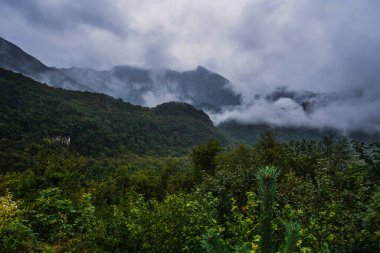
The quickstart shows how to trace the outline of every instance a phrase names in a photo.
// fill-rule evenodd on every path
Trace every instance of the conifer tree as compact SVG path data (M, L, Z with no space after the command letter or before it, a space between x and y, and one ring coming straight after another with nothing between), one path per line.
M258 182L258 195L261 201L260 210L260 217L261 239L261 249L263 253L271 253L272 229L272 225L274 204L277 194L277 180L279 173L275 167L271 166L266 166L259 170L256 177Z

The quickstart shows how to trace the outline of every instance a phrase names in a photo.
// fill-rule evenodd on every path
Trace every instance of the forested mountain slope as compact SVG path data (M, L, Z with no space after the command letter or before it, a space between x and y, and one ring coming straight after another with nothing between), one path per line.
M71 91L55 88L36 82L31 79L4 69L0 69L0 158L3 163L12 159L12 154L17 157L23 152L31 154L30 150L45 142L54 142L60 145L68 145L70 149L84 155L90 155L126 153L172 155L183 154L192 146L206 141L211 138L227 142L213 125L208 116L203 112L183 103L168 103L152 109L134 105L106 95L86 92Z
M273 126L266 124L244 124L233 120L229 120L221 123L216 127L221 131L230 139L232 143L256 144L260 139L262 135L269 131L275 133L279 141L287 142L297 140L299 141L304 140L312 140L316 141L325 136L331 136L337 139L346 138L360 141L368 143L378 141L380 140L380 133L369 133L362 131L343 132L337 129L327 128L323 129L298 126L299 127L285 126L281 127L277 126Z

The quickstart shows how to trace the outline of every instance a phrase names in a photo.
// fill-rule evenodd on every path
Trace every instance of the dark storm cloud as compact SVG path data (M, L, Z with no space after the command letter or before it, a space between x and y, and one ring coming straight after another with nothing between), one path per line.
M82 0L78 1L56 0L30 0L26 1L10 0L0 1L0 36L13 42L29 53L51 66L64 67L76 66L81 67L90 67L98 69L109 69L115 65L126 64L146 66L155 61L160 61L164 66L166 60L172 59L166 50L168 46L166 42L170 37L166 37L166 32L158 27L150 27L146 29L141 29L140 17L144 16L143 9L133 1ZM134 20L130 20L131 14Z
M272 88L276 86L285 85L298 89L306 89L325 92L356 87L362 87L379 81L380 74L378 70L380 66L380 33L378 29L380 22L380 2L375 0L363 1L356 1L350 0L342 2L337 0L327 1L276 1L255 1L247 8L239 25L233 33L239 53L249 55L241 61L247 63L240 74L252 83L259 85L266 85Z
M62 31L75 28L79 25L87 25L104 29L114 33L124 35L128 30L121 21L120 17L128 14L124 13L114 5L111 5L109 1L101 0L62 1L36 0L30 0L26 1L20 0L3 0L1 4L2 8L9 11L10 15L20 15L32 24L49 29L54 32L62 32Z

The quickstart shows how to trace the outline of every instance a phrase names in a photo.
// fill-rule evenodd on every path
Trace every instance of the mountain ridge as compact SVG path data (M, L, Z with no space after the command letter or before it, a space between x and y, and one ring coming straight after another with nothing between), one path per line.
M242 97L231 89L231 84L229 80L218 74L213 72L202 66L197 66L196 69L181 72L168 69L155 70L125 65L114 66L108 70L96 70L89 68L81 68L77 67L63 68L48 67L32 56L26 53L19 47L4 39L0 38L0 66L21 73L38 81L46 83L52 86L68 89L103 93L116 98L120 98L133 104L154 107L165 102L173 101L190 103L197 108L206 112L210 115L223 113L224 111L248 105L242 103ZM253 110L257 100L261 100L271 104L278 103L280 108L283 104L293 106L293 101L296 107L301 108L307 117L341 98L342 94L332 93L316 93L309 91L295 91L283 86L278 88L267 94L258 94L251 98ZM292 129L296 133L303 133L303 128L281 126L276 129ZM222 127L229 132L234 118L229 118ZM239 128L242 132L247 130L247 124L241 123ZM251 123L250 128L255 126L261 130L263 124ZM267 124L265 130L272 130L277 128ZM323 132L317 126L313 132L318 133ZM251 130L245 132L248 137ZM240 141L245 142L245 137ZM340 132L336 128L334 132ZM233 131L234 136L237 131Z
M99 92L123 99L135 104L146 105L150 104L149 98L154 97L156 101L155 105L164 102L168 102L172 100L194 104L208 103L220 106L227 105L238 105L241 101L240 95L234 93L230 86L228 85L229 81L220 75L212 72L201 66L199 66L194 70L179 72L172 70L167 70L159 71L124 65L115 66L109 70L102 70L100 71L89 68L80 68L76 67L66 68L61 68L49 67L34 57L25 52L18 46L4 39L0 38L0 67L18 72L32 78L37 81L46 83L54 87L76 90Z
M167 103L153 108L149 108L131 104L104 94L68 90L51 87L37 82L20 74L0 68L0 161L6 162L13 159L11 154L22 154L28 157L32 154L31 150L44 144L45 140L53 141L57 139L70 140L70 149L83 155L98 155L103 154L111 156L121 154L134 154L174 156L186 154L193 145L206 142L210 139L216 139L226 144L227 140L213 124L207 114L185 103Z
M194 105L203 103L207 103L220 106L231 105L238 105L241 101L240 95L236 95L228 86L229 80L218 74L210 71L200 65L194 70L180 72L168 69L157 71L125 65L119 65L107 70L103 70L99 71L87 68L77 68L59 69L68 76L82 83L86 83L91 87L97 87L98 91L120 97L136 104L143 104L147 102L144 96L149 92L158 97L164 93L172 94L176 99L176 101L189 102ZM169 102L163 100L162 102Z
M16 45L0 37L0 67L6 69L21 73L37 81L42 82L48 83L55 87L77 90L75 89L83 89L82 85L77 82L70 77L66 75L56 68L47 66L37 59L24 51Z

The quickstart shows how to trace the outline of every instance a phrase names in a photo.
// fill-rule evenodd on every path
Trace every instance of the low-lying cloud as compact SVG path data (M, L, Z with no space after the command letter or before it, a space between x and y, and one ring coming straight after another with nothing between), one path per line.
M336 93L330 94L319 94L313 98L307 99L302 103L291 98L282 97L274 101L269 100L267 96L261 96L250 103L239 106L226 108L218 113L209 112L211 118L216 125L226 121L233 120L245 124L266 124L272 127L304 127L316 129L335 129L340 130L344 135L354 131L364 131L369 133L380 132L380 118L378 112L380 105L380 99L366 99L363 93L346 94L340 95Z

